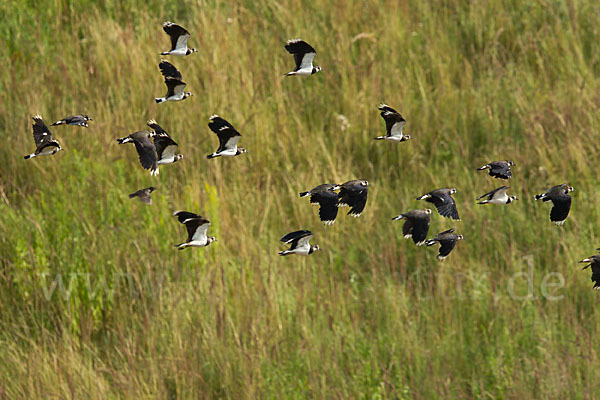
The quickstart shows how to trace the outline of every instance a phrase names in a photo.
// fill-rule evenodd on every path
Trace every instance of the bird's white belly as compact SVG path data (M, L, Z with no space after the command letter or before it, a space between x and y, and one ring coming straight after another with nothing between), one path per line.
M227 149L219 153L217 153L221 156L227 156L231 157L235 156L237 152L237 148L235 149Z
M203 241L194 240L189 242L189 246L194 247L205 247L207 243L204 241Z
M176 49L172 51L169 53L170 55L185 56L187 52L187 46L186 48Z

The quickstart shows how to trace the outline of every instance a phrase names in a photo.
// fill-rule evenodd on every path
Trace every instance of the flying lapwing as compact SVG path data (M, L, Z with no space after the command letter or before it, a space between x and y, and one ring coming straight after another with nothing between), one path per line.
M59 151L63 150L58 141L52 138L52 134L44 122L41 116L38 114L33 117L33 136L36 147L35 152L25 156L24 159L29 159L38 156L54 155Z
M247 152L247 150L243 148L238 148L237 145L241 138L241 134L227 121L217 115L213 115L210 117L209 128L219 137L219 148L213 153L206 156L210 159L223 156L228 157L233 157Z
M302 76L306 76L314 74L322 70L320 66L313 66L313 60L316 54L314 48L304 41L300 39L290 39L285 46L285 49L291 54L293 54L296 65L294 70L284 75L288 76L297 75Z
M428 246L432 246L437 242L440 244L439 253L437 257L439 261L442 261L448 256L455 246L458 240L462 240L464 239L463 235L458 235L453 233L456 229L452 228L438 234L432 239L427 240L425 243Z
M152 205L152 200L151 193L157 188L153 187L149 187L147 188L141 189L131 194L129 194L129 198L133 198L138 197L138 199L142 202L146 204Z
M340 185L330 184L322 184L308 191L302 192L300 193L300 197L305 197L310 196L310 203L313 205L320 205L319 214L320 220L326 225L332 225L335 221L338 212L338 208L337 206L339 198L338 194L334 191L340 189Z
M352 180L340 185L338 207L350 206L350 210L347 214L355 217L359 217L363 211L366 205L368 194L368 181L364 180Z
M177 217L180 223L184 224L187 228L188 236L187 241L183 243L174 246L180 250L189 247L205 247L217 240L215 237L207 236L207 231L210 225L210 221L197 214L185 211L177 211L172 214Z
M302 255L306 256L320 249L318 245L310 245L309 242L313 235L311 231L307 230L301 230L293 232L284 235L280 240L280 241L287 244L291 244L290 248L286 250L277 253L282 256L286 256L291 254L295 254Z
M181 26L169 21L163 22L163 30L170 36L171 44L171 49L166 52L162 52L161 55L167 55L186 56L193 53L198 51L194 48L188 48L187 43L190 36L189 32Z
M183 155L177 153L178 145L162 127L154 120L148 120L147 125L154 130L154 143L158 158L158 165L175 163L183 158Z
M404 237L406 239L412 238L414 243L418 246L424 245L426 240L430 225L430 216L433 210L429 209L421 209L417 210L414 210L398 215L391 220L399 220L404 219L405 221L402 228Z
M503 205L507 204L519 199L513 195L508 195L507 191L511 188L507 186L502 186L489 192L478 197L477 200L481 200L482 198L486 197L486 199L479 202L476 204L492 204Z
M455 201L451 196L452 194L456 193L456 188L440 188L432 191L416 198L418 200L425 200L431 203L435 206L437 210L440 215L447 218L451 218L456 220L460 220Z
M401 142L406 141L411 139L411 135L406 135L402 133L402 130L407 121L394 109L385 104L380 104L378 108L381 111L380 116L384 119L386 126L386 136L380 136L373 138L376 140L387 140L397 142Z
M575 189L573 187L566 184L561 184L548 189L545 193L539 194L535 196L535 200L542 200L543 202L552 201L553 205L550 214L550 220L561 227L564 223L569 213L571 205L571 197L567 194Z
M92 117L91 119L88 115L79 114L81 115L76 115L70 116L58 121L54 122L51 126L64 125L64 124L76 126L88 127L88 121L92 121Z
M478 170L484 170L489 169L489 175L495 178L500 179L508 179L512 177L511 166L516 164L512 161L494 161L477 169Z
M600 255L593 255L578 262L582 263L590 263L584 267L583 266L583 270L584 270L591 266L592 274L591 279L594 283L593 289L600 290ZM600 250L599 248L595 250Z
M139 157L139 161L144 169L149 169L152 176L159 174L158 163L158 157L155 146L150 139L154 136L154 132L148 131L139 131L131 134L129 136L117 139L118 144L123 144L133 142Z
M182 80L182 75L172 64L165 60L161 60L159 67L165 79L165 84L168 90L165 96L161 98L155 98L156 103L160 103L168 101L181 101L193 95L191 92L183 92L186 85Z

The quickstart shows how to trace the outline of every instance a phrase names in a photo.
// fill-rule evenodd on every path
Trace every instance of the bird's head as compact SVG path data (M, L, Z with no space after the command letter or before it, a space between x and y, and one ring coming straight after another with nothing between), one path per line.
M516 200L518 200L518 198L516 196L512 195L508 197L508 199L507 204L512 202Z
M459 235L457 235L457 240L464 240L464 236L461 234Z
M432 210L430 209L426 209L424 210L425 214L431 214L432 212Z
M369 184L367 180L361 180L360 183L364 186L368 186Z
M184 98L190 97L194 95L193 94L192 92L184 92Z
M513 162L513 161L506 161L509 166L517 165Z
M247 150L244 148L238 148L237 151L237 155L247 153Z
M575 191L575 189L571 186L567 186L567 193L570 192Z
M311 248L311 253L316 251L320 250L320 247L317 245L312 245Z
M188 48L186 54L187 55L189 55L198 51L197 49L193 48Z
M409 135L403 135L402 141L410 140L413 138Z
M213 242L215 242L218 240L215 237L211 236L210 235L207 239L207 246Z
M184 158L183 154L176 154L174 158L174 162L176 162L183 159Z
M88 121L92 121L92 117L91 119L88 115L83 115L84 120Z
M323 70L322 69L320 66L314 66L313 69L312 74L314 74Z
M450 194L454 194L458 192L457 191L455 188L451 188L450 190Z
M156 187L150 187L147 189L151 192L152 192L157 189L156 188Z

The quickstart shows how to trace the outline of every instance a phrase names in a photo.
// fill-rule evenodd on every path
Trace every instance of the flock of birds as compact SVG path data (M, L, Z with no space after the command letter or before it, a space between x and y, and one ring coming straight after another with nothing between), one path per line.
M342 184L321 184L310 190L299 193L301 197L310 197L310 203L319 206L319 218L327 225L333 225L340 207L349 206L348 216L359 217L366 206L368 194L368 182L364 180L352 180ZM117 140L119 144L133 143L137 152L141 166L154 176L159 174L159 165L175 163L183 158L182 154L177 153L178 145L156 121L151 120L146 123L151 130L138 131ZM440 261L446 258L463 237L451 228L428 240L432 209L415 209L399 215L392 220L405 220L402 229L404 237L412 240L418 246L440 244L438 257ZM219 138L219 148L207 156L208 160L219 157L233 157L246 153L246 149L237 146L242 136L232 124L217 115L212 115L208 126ZM198 214L185 211L177 211L172 214L187 228L188 236L185 242L175 245L179 250L188 247L206 247L218 239L207 235L210 221ZM302 39L291 39L284 47L295 59L295 68L285 76L310 76L321 71L321 67L312 64L317 51ZM165 96L155 99L156 103L184 100L194 94L184 91L186 84L180 70L163 58L158 65L167 89ZM535 200L550 201L554 204L550 213L550 220L558 225L563 225L570 211L571 199L568 193L575 189L565 183L550 188L544 193L535 196ZM23 158L27 159L46 155L53 155L62 150L40 115L34 115L33 134L36 151ZM453 194L457 192L455 188L439 188L431 191L416 198L433 204L441 216L455 220L460 220ZM399 112L384 103L378 107L385 124L387 134L373 139L400 142L411 140L411 136L403 133L406 121ZM170 36L171 49L160 55L186 56L198 51L187 46L190 35L186 29L172 22L165 22L162 29ZM299 230L285 235L279 240L291 246L278 254L284 256L292 254L307 255L319 250L319 246L308 243L314 234L308 230ZM507 193L509 186L501 186L477 198L479 204L508 205L518 198ZM506 160L490 162L477 170L488 170L490 176L508 181L512 176L511 169L515 162ZM87 127L92 119L86 115L74 115L55 122L51 126L68 125ZM600 288L600 255L595 255L580 261L589 263L584 269L591 266L595 290ZM130 198L137 198L147 204L152 204L151 193L157 188L149 187L130 194Z

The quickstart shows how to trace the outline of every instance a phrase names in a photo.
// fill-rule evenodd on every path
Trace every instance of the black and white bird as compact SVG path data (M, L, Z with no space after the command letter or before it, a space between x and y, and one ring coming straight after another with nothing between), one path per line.
M167 55L186 56L193 53L198 51L194 48L188 48L187 43L190 36L189 32L181 26L169 21L163 22L163 30L170 36L171 44L171 49L166 52L162 52L161 55Z
M478 170L484 170L489 169L489 175L495 178L502 179L508 179L512 177L511 166L516 164L512 161L494 161L477 169Z
M91 119L88 115L84 115L82 114L80 115L75 115L67 117L58 121L54 122L51 126L64 125L64 124L77 126L88 127L88 122L86 121L92 121L92 117Z
M117 139L118 144L123 144L133 142L139 157L139 161L144 169L149 169L152 176L159 174L158 163L158 157L155 146L151 140L154 135L154 132L148 131L137 131L125 137Z
M208 159L224 156L227 157L233 157L247 152L246 149L237 147L238 143L241 138L241 134L227 121L217 115L213 115L210 117L209 128L219 137L219 147L215 152L207 156Z
M293 54L296 65L294 70L286 74L286 76L290 76L294 75L305 76L311 75L321 71L321 66L313 66L313 62L316 52L312 46L300 39L290 39L285 46L285 49L291 54Z
M131 194L129 194L129 198L133 198L138 197L138 199L142 202L146 204L152 205L152 200L151 193L157 188L153 187L149 187L147 188L141 189Z
M320 205L319 214L320 220L324 222L325 225L331 225L334 223L337 216L338 210L337 203L338 205L339 196L335 191L340 189L340 186L335 184L322 184L308 191L302 192L300 193L300 197L305 197L310 196L310 203L313 205Z
M280 241L291 245L289 249L277 253L282 256L286 256L291 254L295 254L302 255L306 256L320 249L318 245L310 245L309 241L313 236L312 232L308 230L301 230L293 232L284 235L280 240Z
M456 245L457 241L464 239L463 235L459 235L454 233L455 229L451 228L438 234L432 239L427 240L425 243L428 246L433 246L436 242L440 244L439 253L437 257L439 261L444 260L450 253Z
M158 165L174 163L184 158L182 154L177 153L178 145L162 127L154 120L148 120L147 125L154 130L154 143L158 158Z
M165 96L161 98L155 98L156 103L160 103L168 101L181 101L193 95L191 92L185 92L184 89L186 85L182 80L182 75L172 64L165 60L161 60L159 67L163 76L164 76L166 85L168 90Z
M58 142L52 138L52 134L44 122L41 116L38 114L33 117L33 136L36 147L35 152L25 156L24 159L29 159L38 156L55 155L58 151L63 150Z
M215 237L207 236L207 231L210 225L210 221L197 214L185 211L177 211L172 214L177 217L180 223L184 224L187 228L188 236L187 241L183 243L174 246L181 250L187 247L205 247L217 240Z
M453 194L457 192L455 188L440 188L432 191L416 198L418 200L425 200L431 203L435 206L437 210L440 215L447 218L451 218L456 220L460 220L455 201L451 196Z
M352 180L340 185L339 200L337 206L340 207L349 206L350 208L348 215L355 217L359 217L363 211L366 205L368 194L368 181L364 180Z
M600 290L600 255L593 255L578 262L582 263L590 263L584 267L583 266L583 270L584 270L591 266L592 274L591 279L594 283L593 289Z
M508 195L507 191L511 188L507 186L502 186L495 189L485 194L478 197L477 200L479 200L485 197L487 198L477 203L478 204L494 204L501 205L508 204L518 199L517 197L512 195Z
M535 200L542 200L543 202L552 201L553 205L550 214L550 220L559 226L563 225L569 213L571 205L571 197L567 194L575 189L573 187L566 184L561 184L548 189L545 193L539 194L535 196Z
M384 119L386 126L386 136L381 136L375 137L375 140L387 140L397 142L401 142L406 141L411 139L411 135L406 135L402 133L402 130L407 121L394 109L385 104L380 104L378 108L381 111L380 116Z
M429 209L421 209L417 210L414 210L398 215L391 220L399 220L404 219L403 232L404 238L408 239L412 238L414 243L418 246L425 244L430 225L430 216L433 210Z

